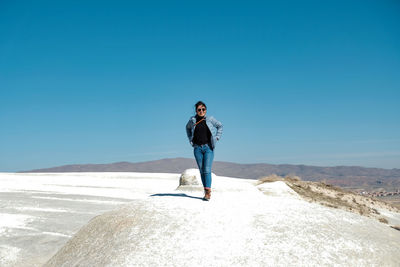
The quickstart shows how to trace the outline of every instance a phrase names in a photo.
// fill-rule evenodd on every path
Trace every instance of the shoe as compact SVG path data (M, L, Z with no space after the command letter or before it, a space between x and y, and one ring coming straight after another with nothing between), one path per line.
M204 188L205 192L205 194L203 198L203 200L208 201L210 200L211 196L211 188Z

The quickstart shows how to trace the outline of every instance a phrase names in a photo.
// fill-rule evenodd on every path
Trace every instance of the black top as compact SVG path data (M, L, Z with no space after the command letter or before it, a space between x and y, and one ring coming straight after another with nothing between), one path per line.
M200 145L209 144L211 148L211 133L207 125L205 119L198 124L195 127L193 141L194 144ZM204 118L196 115L196 123L200 121L200 120Z

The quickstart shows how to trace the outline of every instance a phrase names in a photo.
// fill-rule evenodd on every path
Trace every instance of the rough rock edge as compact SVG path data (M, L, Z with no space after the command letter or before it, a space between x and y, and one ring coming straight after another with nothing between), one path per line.
M138 221L141 221L140 225L146 228L141 228L140 232L142 236L146 236L151 235L154 224L157 223L152 217L154 210L145 208L143 200L136 200L135 202L122 205L118 208L94 217L75 234L66 244L43 265L45 267L56 267L71 266L71 260L72 258L75 266L83 266L82 262L89 266L119 266L124 263L122 258L117 256L124 255L128 255L132 249L134 249L135 244L126 244L120 241L123 237L131 234L132 228L138 224ZM104 258L102 254L98 254L98 250L106 250L111 252L109 256ZM105 239L109 242L104 242ZM162 216L161 212L159 215Z

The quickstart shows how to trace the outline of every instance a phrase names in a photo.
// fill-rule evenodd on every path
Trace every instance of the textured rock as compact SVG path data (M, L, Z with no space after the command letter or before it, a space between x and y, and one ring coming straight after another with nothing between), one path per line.
M186 191L202 191L204 190L202 182L200 173L198 169L192 168L193 169L188 169L183 172L180 177L179 184L177 190ZM213 172L212 175L212 186L213 190L215 189L215 185L218 184L216 180L216 176Z
M256 180L236 179L218 176L212 181L213 193L211 202L202 201L203 191L175 190L181 174L110 173L65 174L0 174L1 201L8 204L0 208L0 233L3 228L0 240L0 266L38 267L49 261L45 266L239 266L400 266L400 232L377 220L346 211L304 201L285 184L278 182L265 183L260 186ZM390 225L399 225L400 214L390 211L379 210L380 215L386 218Z
M198 169L188 169L184 171L180 177L179 184L181 186L193 186L197 185L200 186L202 185L200 172L199 171Z
M77 233L45 266L219 266L397 266L400 259L400 232L376 220L338 209L330 208L304 201L287 192L292 192L284 183L278 182L267 184L262 187L269 192L276 190L285 194L264 194L255 186L244 181L240 186L245 190L240 192L224 191L217 191L210 202L203 202L198 193L186 193L172 192L154 195L122 206L115 210L94 218ZM219 177L220 185L231 184L230 180Z

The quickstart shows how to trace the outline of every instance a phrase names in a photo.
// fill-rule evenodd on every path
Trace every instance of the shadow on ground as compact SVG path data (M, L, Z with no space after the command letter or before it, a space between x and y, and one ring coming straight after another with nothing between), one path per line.
M169 196L182 197L186 197L191 198L198 199L202 200L204 198L200 197L190 196L186 194L182 193L175 194L171 193L160 193L156 194L150 195L151 197L158 196Z

